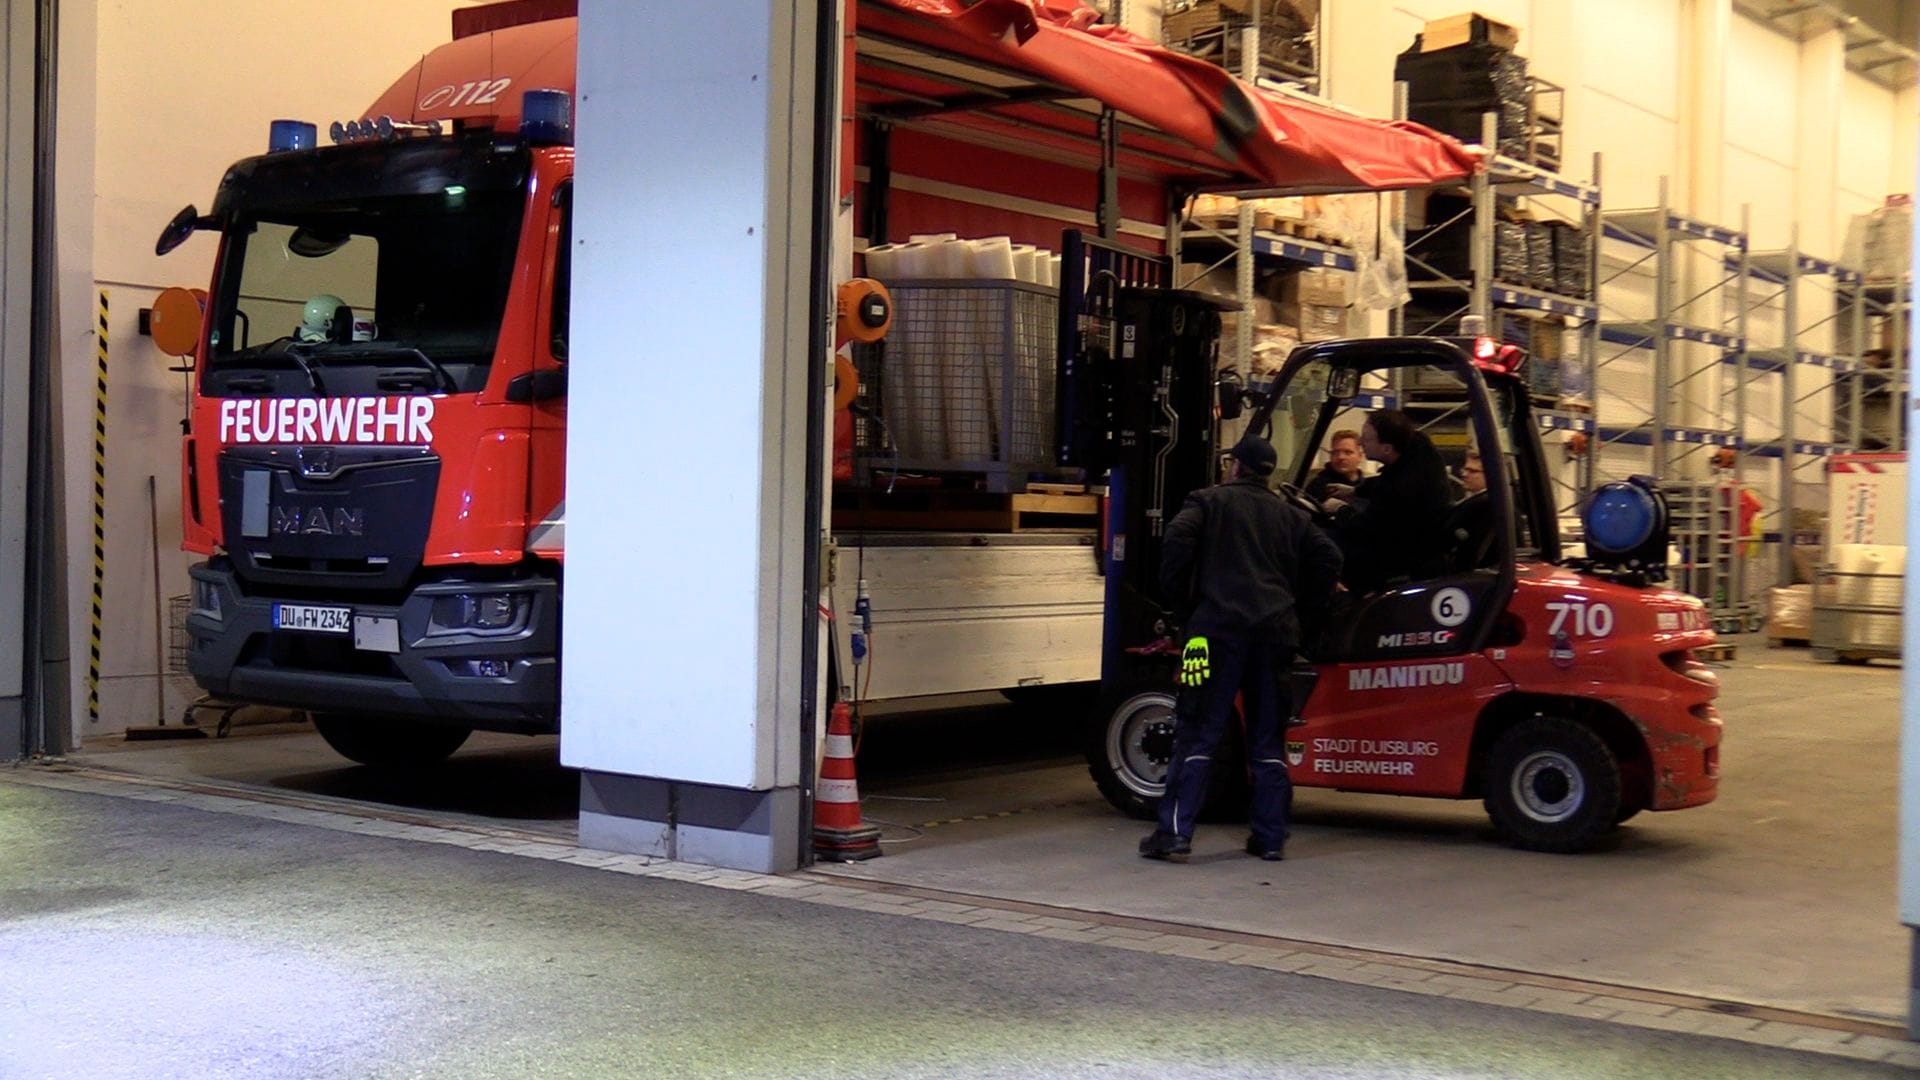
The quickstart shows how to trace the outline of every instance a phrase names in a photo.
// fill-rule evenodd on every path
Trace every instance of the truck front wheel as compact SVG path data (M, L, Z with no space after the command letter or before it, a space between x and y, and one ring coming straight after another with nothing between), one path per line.
M1484 804L1495 826L1518 847L1542 852L1569 853L1588 849L1618 825L1622 806L1621 770L1614 754L1598 734L1576 721L1554 717L1538 717L1520 722L1498 738L1488 757Z
M373 717L338 714L315 714L312 720L316 729L329 746L346 758L368 766L398 768L423 766L443 760L457 750L472 734L469 729L395 717Z

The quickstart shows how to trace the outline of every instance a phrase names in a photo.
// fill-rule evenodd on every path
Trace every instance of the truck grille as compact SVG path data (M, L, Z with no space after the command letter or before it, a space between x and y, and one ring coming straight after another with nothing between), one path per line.
M403 588L421 564L430 527L440 468L440 460L423 447L270 447L229 448L219 456L220 503L225 543L239 577L250 584L300 587L332 584L356 590L387 590Z

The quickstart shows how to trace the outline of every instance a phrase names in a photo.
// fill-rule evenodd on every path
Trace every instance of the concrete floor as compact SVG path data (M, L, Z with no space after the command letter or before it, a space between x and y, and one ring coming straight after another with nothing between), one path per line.
M916 827L890 831L889 857L838 871L868 878L1241 930L1863 1018L1898 1021L1905 1017L1909 932L1898 923L1895 888L1899 670L1890 666L1851 667L1812 663L1804 650L1767 649L1752 642L1721 672L1726 733L1721 796L1713 805L1682 812L1643 815L1626 825L1613 849L1574 857L1518 852L1496 841L1479 804L1299 790L1295 834L1283 865L1257 864L1240 854L1243 826L1201 826L1194 863L1182 868L1140 862L1132 847L1149 826L1118 817L1092 790L1079 759L1065 756L1008 769L931 776L862 771L869 816ZM869 745L880 763L911 751L884 745L889 730L876 724ZM927 737L904 728L896 736L907 744Z
M1116 949L631 876L564 864L192 808L11 783L0 776L0 1076L26 1078L190 1078L743 1076L932 1077L962 1076L1619 1077L1894 1076L1893 1067L1316 979L1253 967Z
M1727 735L1721 800L1702 809L1636 818L1612 850L1573 858L1515 852L1493 840L1479 805L1302 790L1288 861L1274 866L1244 859L1237 825L1203 826L1194 863L1182 868L1143 863L1131 851L1144 826L1116 815L1093 790L1078 755L1078 732L1055 716L977 703L926 716L875 718L860 753L866 816L885 825L887 858L837 871L870 879L1189 923L1876 1020L1903 1021L1908 935L1898 924L1893 893L1898 669L1812 664L1801 650L1769 650L1750 639L1722 674ZM161 744L92 743L83 758L97 765L380 805L570 837L578 790L550 741L481 735L442 769L415 780L388 779L346 763L301 729L237 729L233 739Z

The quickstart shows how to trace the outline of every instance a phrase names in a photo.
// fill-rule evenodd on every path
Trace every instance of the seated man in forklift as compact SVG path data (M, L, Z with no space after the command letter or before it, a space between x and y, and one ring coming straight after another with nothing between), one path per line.
M1444 464L1431 439L1400 410L1384 409L1370 412L1361 432L1362 447L1369 458L1383 463L1380 473L1354 486L1330 485L1333 531L1345 557L1345 584L1357 594L1374 593L1394 581L1430 576L1441 572L1450 544L1444 530L1446 514L1453 500Z
M1365 477L1364 465L1365 455L1362 449L1360 433L1351 429L1333 431L1328 444L1328 459L1326 465L1307 482L1304 493L1317 505L1323 505L1332 497L1329 490L1332 485L1339 484L1351 487L1359 484Z
M1492 505L1487 493L1484 464L1477 450L1468 450L1459 476L1466 494L1453 504L1447 519L1448 540L1452 551L1450 570L1461 571L1484 567L1496 555L1492 543L1493 522Z

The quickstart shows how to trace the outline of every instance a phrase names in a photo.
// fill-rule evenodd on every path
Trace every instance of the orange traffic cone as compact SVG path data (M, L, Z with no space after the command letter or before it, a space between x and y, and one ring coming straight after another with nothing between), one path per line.
M881 855L878 829L862 823L853 752L850 706L843 702L833 705L826 742L826 755L821 767L815 795L814 850L818 859L846 862L864 860Z

